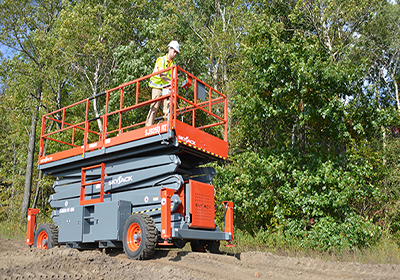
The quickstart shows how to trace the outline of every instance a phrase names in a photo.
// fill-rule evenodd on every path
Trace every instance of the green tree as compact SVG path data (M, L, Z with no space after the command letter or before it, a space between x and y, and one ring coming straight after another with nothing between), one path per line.
M204 51L202 55L207 62L208 75L212 76L212 85L218 90L226 90L227 83L230 81L230 71L232 64L238 56L238 43L245 33L248 23L244 20L248 12L245 6L245 1L186 1L173 1L172 15L178 24L175 28L177 29L181 26L186 26L185 31L195 35L200 44L196 44L193 37L191 40L193 45L188 45L193 52L196 47ZM166 30L168 26L166 23Z
M398 45L400 41L400 27L399 23L400 17L400 7L398 3L389 2L381 5L380 9L374 15L373 19L365 24L360 36L361 46L360 53L370 61L370 65L367 77L367 89L369 93L371 108L367 114L363 117L363 124L371 124L369 127L365 125L365 130L370 131L370 127L374 125L378 127L372 130L379 132L369 137L375 141L374 150L377 158L376 165L377 174L380 174L380 187L384 194L381 202L381 206L375 218L382 226L386 235L394 234L398 240L399 221L400 217L399 206L397 202L399 197L398 180L399 173L397 153L398 145L398 126L400 114L399 91L398 85L399 81L400 50ZM370 114L374 109L375 111L372 124ZM356 100L360 100L364 96L358 96ZM359 109L357 114L361 114Z
M32 95L34 88L32 85L35 77L20 73L22 72L29 73L31 69L30 65L20 61L17 56L11 61L3 61L1 65L2 73L1 83L5 85L4 93L1 95L0 108L2 114L0 140L3 152L0 158L0 176L5 184L3 185L4 189L4 194L8 199L2 199L3 202L8 202L1 208L6 212L7 219L13 220L16 208L18 207L20 213L21 202L23 201L24 193L24 173L27 163L27 156L29 144L29 136L26 132L31 124L31 115L32 105L35 101Z
M345 5L339 1L270 1L264 7L261 15L254 14L251 19L252 27L242 42L243 71L236 76L235 87L238 92L234 100L232 114L231 147L237 155L232 158L233 164L222 167L224 171L218 173L218 183L223 185L222 192L226 195L230 193L238 204L238 219L242 221L242 228L253 233L262 228L267 229L266 239L282 236L299 246L323 248L327 250L363 246L375 241L379 232L378 226L369 221L379 204L380 191L375 185L378 179L374 171L373 158L366 149L361 149L367 140L362 125L362 119L354 119L357 115L351 106L356 104L348 102L363 91L363 81L367 67L352 58L357 51L357 36L363 22L370 20L372 11L377 8L378 3L349 3ZM362 109L364 104L358 103L357 108Z
M400 37L400 6L397 4L386 3L386 5L382 5L372 20L366 23L361 38L363 45L364 55L370 58L372 62L369 78L371 82L380 85L378 90L382 89L389 95L391 100L395 103L397 110L400 110L399 81L400 47L399 49ZM385 29L381 27L385 25Z
M145 1L140 1L133 4L129 1L122 0L120 1L92 1L78 2L72 1L67 4L60 14L60 19L57 23L57 39L55 43L55 47L62 57L64 62L68 63L77 73L77 78L74 80L75 88L81 88L87 94L94 96L104 91L110 87L114 71L115 71L117 66L116 61L115 51L119 46L128 44L130 39L135 32L136 16L136 9L140 9ZM102 106L98 104L98 99L93 99L93 106L95 117L100 117ZM101 119L97 119L99 131L103 130Z
M4 45L12 49L17 53L15 57L25 61L28 65L28 71L22 74L34 79L28 84L33 85L34 89L27 89L26 94L28 98L33 97L30 108L31 112L31 122L29 132L29 137L25 181L25 188L24 196L21 208L21 216L24 217L29 206L33 172L37 121L41 107L41 103L43 87L43 79L42 72L44 64L41 54L41 48L46 41L46 36L51 30L56 19L61 6L61 2L47 1L14 1L10 0L0 2L0 44Z

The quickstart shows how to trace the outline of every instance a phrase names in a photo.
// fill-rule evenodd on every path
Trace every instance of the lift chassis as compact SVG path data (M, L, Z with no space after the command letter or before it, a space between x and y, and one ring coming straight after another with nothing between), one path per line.
M34 232L38 209L28 209L27 244L44 250L64 243L67 248L89 249L98 248L123 248L128 257L134 259L145 259L151 257L156 247L182 247L189 241L193 250L219 252L220 241L227 241L229 247L233 239L233 202L224 201L219 207L215 203L215 190L212 181L216 174L214 169L204 164L226 159L228 153L227 130L227 101L225 96L178 66L173 66L164 70L130 82L90 98L86 99L43 116L40 144L39 169L56 178L53 186L54 192L49 199L54 224L43 224ZM169 119L160 118L156 124L146 128L144 120L137 121L141 112L145 112L150 104L165 99L169 101ZM172 81L160 98L149 101L147 84L150 77L166 71L172 71ZM215 224L215 210L222 207L225 214L225 225L222 230ZM105 114L96 117L90 108L93 101L104 105ZM187 79L181 88L177 86L178 73ZM80 120L75 114L82 115L83 110L86 114ZM184 92L185 96L178 95L178 90Z

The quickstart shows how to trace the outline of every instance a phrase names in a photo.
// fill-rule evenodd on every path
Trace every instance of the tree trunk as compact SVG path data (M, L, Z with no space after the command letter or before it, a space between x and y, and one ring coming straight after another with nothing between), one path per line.
M14 140L10 134L11 143L13 151L13 161L12 178L12 185L11 202L11 209L13 209L13 205L15 189L15 177L16 159L16 146Z
M397 108L400 112L400 105L399 90L397 81L395 77L393 75L393 82L395 89L395 94L397 106Z
M40 191L40 187L41 189L42 187L40 183L43 178L43 172L40 170L39 169L38 180L36 185L35 196L32 204L32 208L36 208L37 203ZM43 151L43 156L47 156L46 155L48 144L48 139L46 139L44 144ZM52 131L53 127L55 123L53 120L48 129L48 132ZM56 125L60 124L57 121ZM61 129L61 127L57 128L60 129ZM58 107L60 107L59 105Z
M26 217L29 206L30 200L32 180L34 160L36 134L36 130L38 115L39 105L32 115L31 127L29 135L28 154L27 159L26 172L24 188L24 195L21 208L21 218Z
M21 207L21 218L25 218L27 214L27 211L29 207L32 183L35 150L36 136L36 130L39 113L41 107L40 103L42 95L42 82L40 81L36 90L36 98L39 103L34 110L32 114L31 125L29 136L28 150L26 170L24 189L24 195Z
M37 184L36 182L36 187L34 199L32 204L32 208L36 208L37 203L39 195L40 187L41 189L40 182L43 177L43 174L41 170L39 170L38 179Z
M381 125L382 137L382 145L384 153L382 163L384 165L386 165L386 159L385 155L386 147L386 133L384 125ZM379 91L380 87L380 83L377 83L376 87L375 85L375 93L377 97L378 109L380 113L382 111L382 107L380 99L380 95ZM380 81L381 77L381 73L379 70L379 76L378 81Z

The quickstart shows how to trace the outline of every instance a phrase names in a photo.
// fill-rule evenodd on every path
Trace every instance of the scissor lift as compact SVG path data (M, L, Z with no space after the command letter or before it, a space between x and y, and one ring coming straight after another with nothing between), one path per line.
M227 100L225 96L178 66L173 66L164 70L133 81L43 116L40 142L39 169L56 178L54 185L55 193L50 196L49 201L53 209L52 216L54 224L43 224L34 232L36 209L28 209L27 244L40 248L47 249L60 244L66 244L67 248L89 249L123 247L127 256L133 259L149 259L157 246L173 246L181 248L189 241L193 250L218 252L221 239L230 245L233 239L233 203L223 202L225 213L225 229L220 230L214 220L215 216L214 187L211 183L216 171L211 167L204 167L205 163L226 159L228 153L227 130ZM140 118L135 112L146 112L151 102L169 99L170 119L162 119L148 128L143 120L131 124L132 114ZM151 76L172 70L172 81L165 95L154 100L149 100L148 80ZM103 104L105 113L97 118L91 110L91 102ZM178 74L186 78L184 85L178 88L177 81ZM46 148L57 152L45 155ZM125 105L129 97L132 104ZM75 118L78 112L82 119ZM185 96L178 95L179 89Z

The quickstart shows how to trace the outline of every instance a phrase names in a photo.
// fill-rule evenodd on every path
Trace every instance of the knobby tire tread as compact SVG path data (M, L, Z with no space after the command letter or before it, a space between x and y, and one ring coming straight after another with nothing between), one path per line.
M152 218L149 216L145 214L141 214L145 222L145 226L146 234L147 238L144 251L143 259L147 259L151 257L154 253L157 242L157 230L154 222Z
M128 218L127 222L124 228L124 241L123 239L125 254L131 259L140 260L149 259L152 255L154 253L157 242L157 230L154 222L152 218L145 214L134 214ZM131 251L126 244L127 235L127 230L132 222L138 223L140 227L142 232L142 242L140 246L137 250L141 251ZM143 240L144 235L146 240Z
M58 241L58 237L59 233L58 228L56 225L48 223L43 223L45 224L40 225L36 233L35 234L34 247L38 248L37 247L37 238L38 234L42 231L44 231L47 233L48 237L48 244L47 249L50 249L58 246L59 245Z

